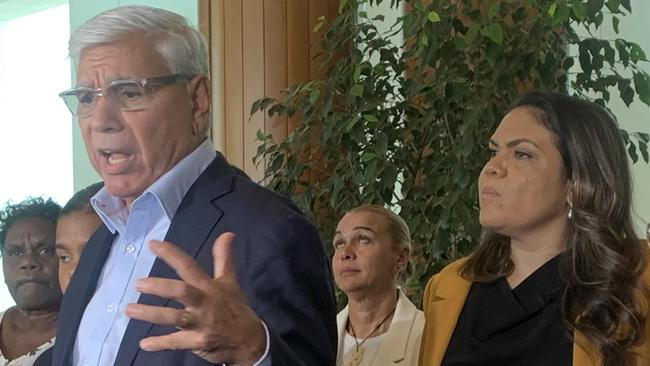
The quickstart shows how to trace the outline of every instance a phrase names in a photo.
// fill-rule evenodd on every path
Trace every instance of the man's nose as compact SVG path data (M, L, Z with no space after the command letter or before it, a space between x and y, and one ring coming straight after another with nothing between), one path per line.
M119 106L108 98L106 96L96 96L95 106L90 116L86 118L90 124L91 129L95 132L108 133L117 132L123 129L123 125L121 121L121 112Z

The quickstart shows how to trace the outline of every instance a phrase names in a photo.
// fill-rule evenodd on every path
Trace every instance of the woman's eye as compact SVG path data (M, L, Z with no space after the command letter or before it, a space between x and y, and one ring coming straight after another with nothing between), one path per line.
M342 240L338 240L333 243L334 248L337 249L343 247L344 243Z
M370 238L366 236L362 235L363 236L359 236L358 241L362 244L366 244L370 243Z
M497 152L495 149L490 148L489 151L490 157L493 158L496 156Z
M515 151L515 156L519 159L527 160L528 159L532 158L532 155L526 152L522 151Z

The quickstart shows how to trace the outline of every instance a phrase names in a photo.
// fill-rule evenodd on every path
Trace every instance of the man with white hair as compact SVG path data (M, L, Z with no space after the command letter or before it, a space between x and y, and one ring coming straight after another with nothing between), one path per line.
M206 46L200 35L182 16L164 10L140 6L127 6L103 12L79 27L70 38L70 54L76 64L77 86L60 94L73 114L77 116L89 159L106 185L91 201L104 224L89 240L63 299L52 365L202 365L219 364L246 365L333 365L336 352L335 307L328 263L316 229L289 201L259 186L215 152L206 134L209 127L210 92Z

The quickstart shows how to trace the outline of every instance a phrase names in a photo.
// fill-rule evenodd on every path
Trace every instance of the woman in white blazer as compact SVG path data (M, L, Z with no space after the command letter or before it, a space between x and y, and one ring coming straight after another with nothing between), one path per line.
M424 315L397 287L398 277L406 268L411 250L411 244L408 226L399 216L384 207L373 205L365 205L351 210L341 219L334 234L333 245L335 250L332 260L335 283L348 297L348 305L337 315L338 339L337 366L406 365L417 366L421 337L424 324Z

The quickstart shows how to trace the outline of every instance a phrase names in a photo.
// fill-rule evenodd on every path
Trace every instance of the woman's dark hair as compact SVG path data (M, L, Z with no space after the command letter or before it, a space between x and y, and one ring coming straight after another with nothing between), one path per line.
M0 213L0 254L4 249L6 236L9 229L17 220L25 218L42 218L56 225L58 216L61 209L60 205L55 202L50 198L36 197L30 197L17 204L7 203L5 208Z
M90 199L104 186L104 182L98 182L86 187L79 191L74 194L61 210L60 216L68 215L67 214L79 212L84 213L95 213L90 203Z
M644 339L645 316L639 304L646 298L648 291L641 278L646 266L646 250L635 235L631 218L631 180L625 146L614 117L603 108L591 102L573 97L554 93L530 92L517 101L513 108L526 107L540 124L552 132L555 144L562 157L564 174L569 183L573 215L569 222L567 250L560 263L561 274L566 280L562 305L564 320L571 332L578 331L586 337L600 353L604 366L636 364L630 349ZM486 282L513 273L513 264L510 258L509 238L489 230L484 230L477 249L464 264L460 272L464 278L479 282Z

